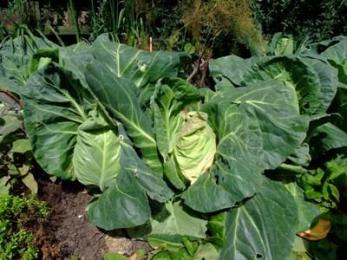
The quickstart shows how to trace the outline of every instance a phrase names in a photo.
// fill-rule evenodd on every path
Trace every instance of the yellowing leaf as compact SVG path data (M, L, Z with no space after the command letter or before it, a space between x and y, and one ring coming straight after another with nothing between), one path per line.
M26 175L23 179L22 177L22 182L30 189L32 193L37 194L38 190L38 185L33 175L29 173L30 174Z
M30 169L30 165L26 164L25 163L22 167L18 168L18 170L21 176L25 176L29 173Z
M298 236L308 240L315 241L323 239L327 236L331 228L331 221L327 219L320 218L318 222L311 228L305 231L298 233Z

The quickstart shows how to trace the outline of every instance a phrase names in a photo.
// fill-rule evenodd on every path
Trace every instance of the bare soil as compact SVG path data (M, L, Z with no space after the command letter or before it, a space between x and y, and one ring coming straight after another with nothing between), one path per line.
M127 238L123 232L119 231L115 234L109 235L88 222L85 213L85 208L92 196L78 183L64 182L54 183L47 179L45 180L39 180L39 195L40 199L46 201L50 208L50 213L48 218L45 222L40 224L36 230L35 241L40 250L40 259L70 259L74 256L82 260L92 260L103 259L103 255L108 252L115 252L129 256L133 255L135 251L141 248L148 252L151 248L144 242Z

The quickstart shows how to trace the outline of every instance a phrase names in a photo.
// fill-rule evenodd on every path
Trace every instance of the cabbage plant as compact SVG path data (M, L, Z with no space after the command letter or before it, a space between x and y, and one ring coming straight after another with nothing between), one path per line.
M335 113L344 111L345 67L343 61L327 58L313 49L294 55L244 59L233 55L211 61L210 71L216 83L215 90L198 89L182 78L181 66L187 56L181 53L167 52L147 52L113 42L103 34L91 45L83 44L59 49L59 61L52 60L29 78L23 91L25 127L30 139L36 160L47 173L68 180L77 180L92 189L94 197L85 210L90 222L105 230L126 228L130 236L146 238L154 248L162 249L152 258L160 259L286 259L297 250L296 233L308 228L319 212L318 207L305 200L302 189L295 182L295 173L284 183L278 173L290 169L307 166L311 161L310 153L314 147L312 140L316 127L328 122L330 110L335 105ZM343 126L334 124L333 129Z

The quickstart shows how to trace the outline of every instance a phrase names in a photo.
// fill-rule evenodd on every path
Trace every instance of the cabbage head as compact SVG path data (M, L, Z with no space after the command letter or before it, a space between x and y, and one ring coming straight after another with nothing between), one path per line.
M201 112L196 112L192 111L182 113L184 121L180 129L177 134L177 138L174 153L175 159L182 174L192 183L196 181L198 177L202 175L213 163L214 156L216 152L216 136L211 128L208 124L208 114Z

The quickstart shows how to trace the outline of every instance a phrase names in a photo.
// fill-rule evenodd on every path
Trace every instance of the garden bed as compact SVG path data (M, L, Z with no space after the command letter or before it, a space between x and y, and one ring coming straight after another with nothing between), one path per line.
M115 234L107 234L88 222L85 215L85 208L91 197L83 186L75 182L62 182L54 183L47 179L39 179L39 197L48 203L50 209L50 213L45 223L41 223L37 229L35 237L36 243L40 250L41 257L44 259L65 258L69 259L73 256L86 260L101 259L106 252L115 252L129 256L133 255L137 249L141 249L150 250L149 246L143 241L132 240L128 238L120 231Z

